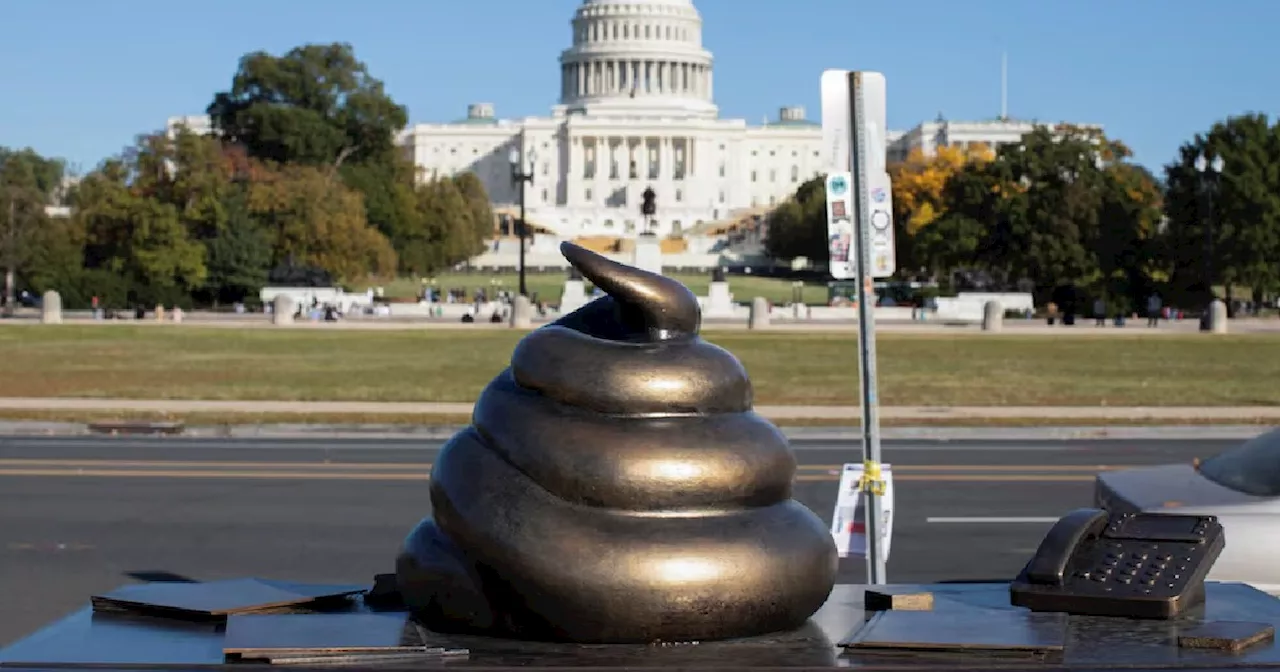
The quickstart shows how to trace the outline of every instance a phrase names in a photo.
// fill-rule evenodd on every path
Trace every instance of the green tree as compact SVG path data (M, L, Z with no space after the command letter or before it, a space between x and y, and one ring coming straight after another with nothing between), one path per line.
M1216 123L1207 133L1199 134L1181 147L1177 159L1165 167L1166 183L1165 211L1169 224L1164 246L1173 271L1171 283L1175 291L1203 300L1207 290L1206 283L1226 286L1229 299L1234 285L1250 287L1256 301L1280 289L1280 270L1275 261L1280 258L1280 125L1272 124L1264 114L1245 114ZM1196 166L1196 158L1222 158L1223 173L1200 172Z
M969 164L951 178L944 192L949 216L920 243L921 253L936 271L962 266L984 270L1009 281L1030 279L1043 297L1061 284L1088 287L1101 294L1143 292L1159 218L1160 197L1158 188L1148 173L1128 163L1129 149L1095 130L1061 126L1051 129L1041 126L1025 136L1020 144L1003 146L993 162Z
M402 250L409 258L405 265L405 269L420 276L451 267L473 256L476 252L474 231L473 212L457 182L450 178L436 178L418 188L418 211L422 224L413 238L404 240Z
M395 135L407 125L407 111L387 94L383 83L370 75L349 44L302 45L281 56L256 51L242 58L229 90L217 94L207 111L226 141L243 145L251 157L279 164L303 164L340 172L347 185L357 189L364 195L367 221L390 238L413 226L414 208L406 190L412 188L414 172L395 145Z
M387 96L383 82L371 76L350 45L337 43L325 45L303 45L279 57L258 51L242 57L230 90L216 94L208 110L214 124L228 141L246 145L252 157L280 163L301 163L335 168L345 162L381 161L394 152L394 135L407 124L407 111Z
M242 187L225 199L222 204L224 217L218 235L205 241L208 272L203 293L214 302L231 302L242 301L258 292L266 285L273 252L270 232L253 216L248 203L247 187Z
M458 263L479 254L484 251L484 242L494 236L494 218L488 194L482 182L474 173L464 172L454 177L453 180L465 203L470 227L461 231L461 239L457 242L460 259L451 263Z
M766 250L770 256L780 259L792 259L804 256L817 263L826 263L829 253L826 214L826 175L808 180L799 186L795 194L772 211L767 218L768 233L765 242Z
M324 269L334 276L346 280L361 280L371 275L382 276L393 274L396 268L396 254L387 238L367 224L362 196L340 183L330 171L306 165L255 165L249 184L247 206L273 239L273 265L291 261L302 266Z
M191 238L181 220L180 212L172 204L148 197L133 186L137 167L148 167L147 162L135 163L112 158L96 172L86 177L80 186L76 216L85 231L85 267L96 272L105 285L115 284L104 277L119 278L128 289L127 301L176 305L185 304L192 289L201 286L206 273L203 245Z
M12 150L0 146L0 265L4 272L3 308L8 311L13 309L18 274L32 262L41 231L49 224L44 207L53 203L61 190L66 166L61 160L43 157L32 149Z

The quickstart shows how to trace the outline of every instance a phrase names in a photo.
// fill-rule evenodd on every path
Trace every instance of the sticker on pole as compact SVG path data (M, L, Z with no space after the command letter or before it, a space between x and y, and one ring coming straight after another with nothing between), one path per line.
M829 174L826 181L826 189L829 253L829 271L832 277L838 280L850 279L856 276L856 261L852 256L856 251L853 218L852 178L851 173L837 173Z
M866 557L867 551L864 498L860 485L863 473L863 465L850 463L843 466L837 499L831 525L831 531L840 557ZM883 515L880 519L883 526L881 533L882 558L887 562L889 555L893 517L893 483L891 466L884 463L881 467L881 475L884 480L884 493L880 498Z
M869 229L870 247L870 268L871 276L878 279L891 277L896 271L896 248L892 217L892 201L891 180L887 173L873 173L869 181L870 225Z

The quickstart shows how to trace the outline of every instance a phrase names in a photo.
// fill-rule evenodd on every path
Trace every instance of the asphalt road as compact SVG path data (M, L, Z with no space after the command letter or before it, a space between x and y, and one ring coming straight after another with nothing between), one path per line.
M89 596L134 580L130 573L169 572L202 580L248 576L357 584L389 570L400 539L429 509L425 479L439 443L383 440L265 440L0 437L0 646L86 603ZM1010 577L1026 562L1052 521L1068 510L1091 502L1093 476L1102 469L1190 460L1237 444L1233 441L1076 441L945 442L905 441L885 443L885 460L895 467L896 509L889 580L907 582ZM794 442L800 466L795 496L828 521L833 511L840 463L857 460L855 445L821 441ZM862 560L845 560L841 580L856 583L863 573Z

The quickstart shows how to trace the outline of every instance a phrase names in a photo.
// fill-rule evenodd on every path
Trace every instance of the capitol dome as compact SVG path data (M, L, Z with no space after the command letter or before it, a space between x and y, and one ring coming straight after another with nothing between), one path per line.
M584 0L572 20L573 44L561 54L562 86L560 101L568 113L583 113L595 116L658 117L717 117L712 88L713 57L702 45L702 20L691 0Z

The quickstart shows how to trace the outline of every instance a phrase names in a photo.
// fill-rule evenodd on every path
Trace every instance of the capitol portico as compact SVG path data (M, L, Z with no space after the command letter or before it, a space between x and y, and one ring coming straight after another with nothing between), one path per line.
M744 211L767 208L784 200L805 180L822 173L820 125L807 119L803 107L784 107L774 123L751 127L742 119L720 119L714 100L713 56L702 44L702 19L690 0L584 0L572 22L572 45L560 55L561 98L548 117L499 121L491 104L472 104L465 119L447 124L417 124L405 130L401 141L411 158L428 176L473 171L483 180L495 204L513 204L519 199L511 178L508 154L514 149L532 163L534 180L525 193L529 224L563 237L635 235L645 229L639 209L641 194L649 187L656 192L658 208L654 231L661 235L681 234L700 223L722 220Z

